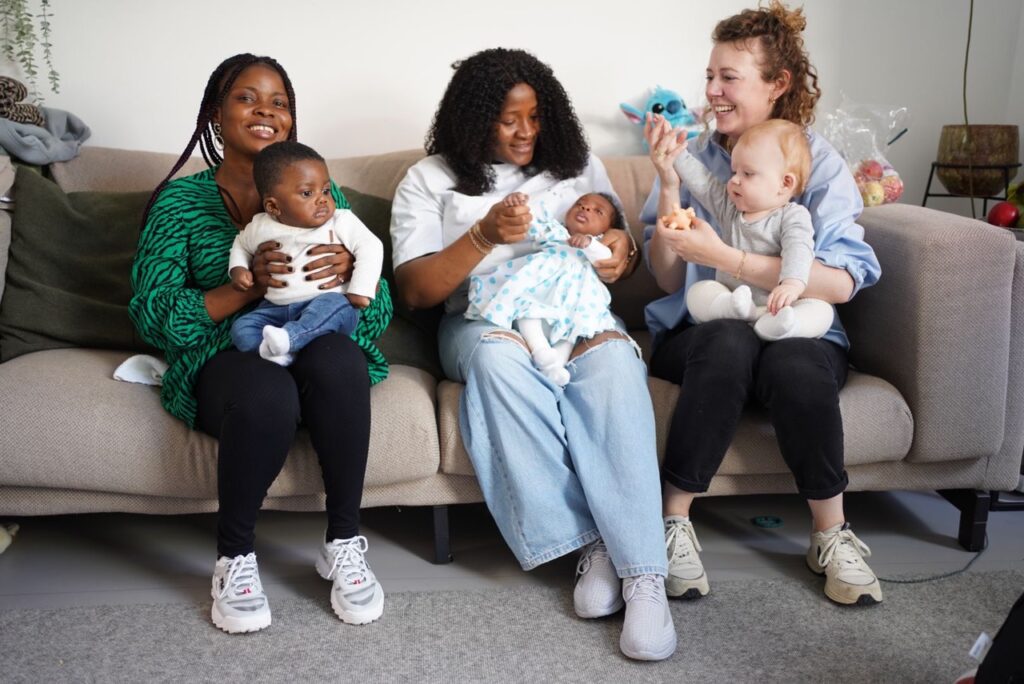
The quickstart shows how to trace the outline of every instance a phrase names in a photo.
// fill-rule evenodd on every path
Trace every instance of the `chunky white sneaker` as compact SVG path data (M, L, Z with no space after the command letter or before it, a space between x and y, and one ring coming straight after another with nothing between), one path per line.
M672 598L695 599L707 595L710 590L708 579L698 553L702 549L690 520L682 516L668 516L664 518L666 547L668 562L668 575L665 581L667 595Z
M582 618L597 618L610 615L622 609L624 603L621 593L622 585L603 541L599 539L586 547L578 562L577 569L577 582L574 589L574 606L576 614Z
M629 658L640 660L662 660L668 658L676 650L677 638L665 590L664 577L652 574L624 578L622 592L626 608L623 630L620 639L620 649Z
M323 545L315 567L322 578L333 581L331 596L331 605L337 616L345 623L357 625L368 624L382 616L384 604L384 596L382 588L367 563L364 555L368 548L367 539L361 535L347 539L337 539Z
M863 558L871 555L870 548L855 536L847 522L820 532L812 532L810 546L807 556L807 564L812 571L826 576L825 593L829 599L844 605L872 605L883 601L880 585L877 578Z
M271 625L271 613L268 601L261 584L255 554L250 553L232 558L222 557L216 562L212 579L211 595L213 599L211 614L213 624L227 633L240 633L258 631Z

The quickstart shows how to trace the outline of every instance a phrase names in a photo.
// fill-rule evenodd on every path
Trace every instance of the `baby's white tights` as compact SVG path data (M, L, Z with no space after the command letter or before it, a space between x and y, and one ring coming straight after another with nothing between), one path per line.
M566 367L573 348L573 343L567 340L562 340L551 346L544 332L544 322L540 319L533 319L525 318L516 320L515 325L529 347L534 364L542 374L554 383L561 387L567 385L570 379L570 374Z

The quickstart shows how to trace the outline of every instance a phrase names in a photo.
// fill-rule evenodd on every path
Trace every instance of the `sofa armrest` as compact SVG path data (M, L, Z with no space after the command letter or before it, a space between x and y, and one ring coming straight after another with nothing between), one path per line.
M851 340L851 363L860 370L882 377L898 388L911 408L915 424L913 444L906 460L922 462L985 457L996 454L1004 442L1011 334L1011 316L1014 279L1016 241L1009 232L977 221L930 209L899 204L866 209L860 220L883 268L880 283L859 293L853 300L839 309Z

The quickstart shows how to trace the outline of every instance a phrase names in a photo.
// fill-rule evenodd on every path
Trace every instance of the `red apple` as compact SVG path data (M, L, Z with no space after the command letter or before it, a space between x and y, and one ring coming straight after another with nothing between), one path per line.
M992 225L1009 228L1015 226L1020 218L1020 209L1014 204L1007 201L1001 201L992 206L987 216L987 221Z
M903 193L904 186L900 178L897 174L891 174L883 177L881 181L884 191L885 196L884 203L890 203L897 201Z
M866 159L861 162L858 170L871 180L879 180L882 178L884 171L882 164L876 160Z

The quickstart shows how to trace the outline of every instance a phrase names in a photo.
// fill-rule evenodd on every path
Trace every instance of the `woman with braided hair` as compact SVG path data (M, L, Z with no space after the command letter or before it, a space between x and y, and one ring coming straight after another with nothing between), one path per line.
M187 424L218 439L218 497L217 558L212 581L212 621L228 633L257 631L271 624L270 607L260 581L254 550L256 517L269 488L280 471L300 425L306 425L320 464L326 493L327 529L315 568L332 583L331 605L346 623L363 624L377 619L383 612L383 591L365 560L366 538L359 535L359 514L369 443L371 385L387 376L387 363L374 343L391 319L390 297L385 280L351 336L335 333L321 336L297 353L288 368L232 347L230 329L237 316L253 307L269 288L286 286L274 276L292 272L288 257L271 241L258 246L250 267L256 284L243 292L232 287L228 274L229 251L239 231L263 209L252 172L255 155L274 142L296 139L294 92L285 70L271 58L241 53L222 62L208 79L193 136L147 206L132 276L131 317L144 339L163 350L169 367L162 381L163 407ZM306 280L321 281L320 289L329 289L351 278L353 257L340 244L314 246L309 253L322 256L306 264ZM171 181L198 144L210 169ZM338 209L350 206L333 181L329 187Z
M686 306L686 295L699 281L714 280L716 269L749 286L770 290L781 283L782 258L759 253L750 239L731 246L720 237L729 226L717 226L712 207L704 207L681 183L675 164L685 144L685 134L671 129L662 119L653 119L644 128L658 178L640 217L648 225L645 244L649 267L667 296L649 304L645 313L654 341L650 373L682 386L670 425L663 468L664 523L669 559L669 595L695 599L709 592L709 583L698 553L701 549L688 514L696 494L706 491L734 438L743 408L751 401L767 409L783 457L811 511L812 527L806 561L812 571L825 575L824 593L836 603L870 605L883 600L879 582L864 559L871 551L852 531L844 516L843 493L847 486L839 394L847 379L849 341L837 314L821 339L793 338L764 343L745 321L722 319L696 324ZM691 145L692 156L735 197L742 197L747 183L765 183L743 160L744 134L770 119L783 119L799 126L806 136L811 156L810 172L802 191L791 199L808 210L813 228L813 260L803 295L837 305L880 278L880 266L857 221L864 205L844 160L829 143L810 129L820 89L801 36L806 24L803 13L773 0L766 6L746 10L719 22L712 33L713 45L706 72L706 94L716 129ZM697 217L691 230L674 230L657 217L670 205L694 208Z
M658 505L659 491L653 414L644 365L632 340L621 330L604 331L576 343L567 367L571 380L563 386L545 376L533 363L525 341L516 333L483 320L467 320L467 283L471 275L485 277L498 265L527 254L534 243L525 239L534 216L563 216L579 196L594 192L614 193L601 161L591 154L567 95L550 69L524 50L486 49L457 64L427 137L427 157L413 166L399 185L393 204L391 231L397 288L405 303L415 308L447 304L438 339L445 375L466 385L460 401L460 431L491 513L520 564L526 570L584 547L574 593L575 612L582 618L602 617L626 609L619 648L630 658L658 660L670 657L676 646L676 636L664 589L666 562ZM611 228L602 240L613 256L594 265L602 279L611 283L637 264L627 232ZM529 196L529 204L502 202L513 191Z

